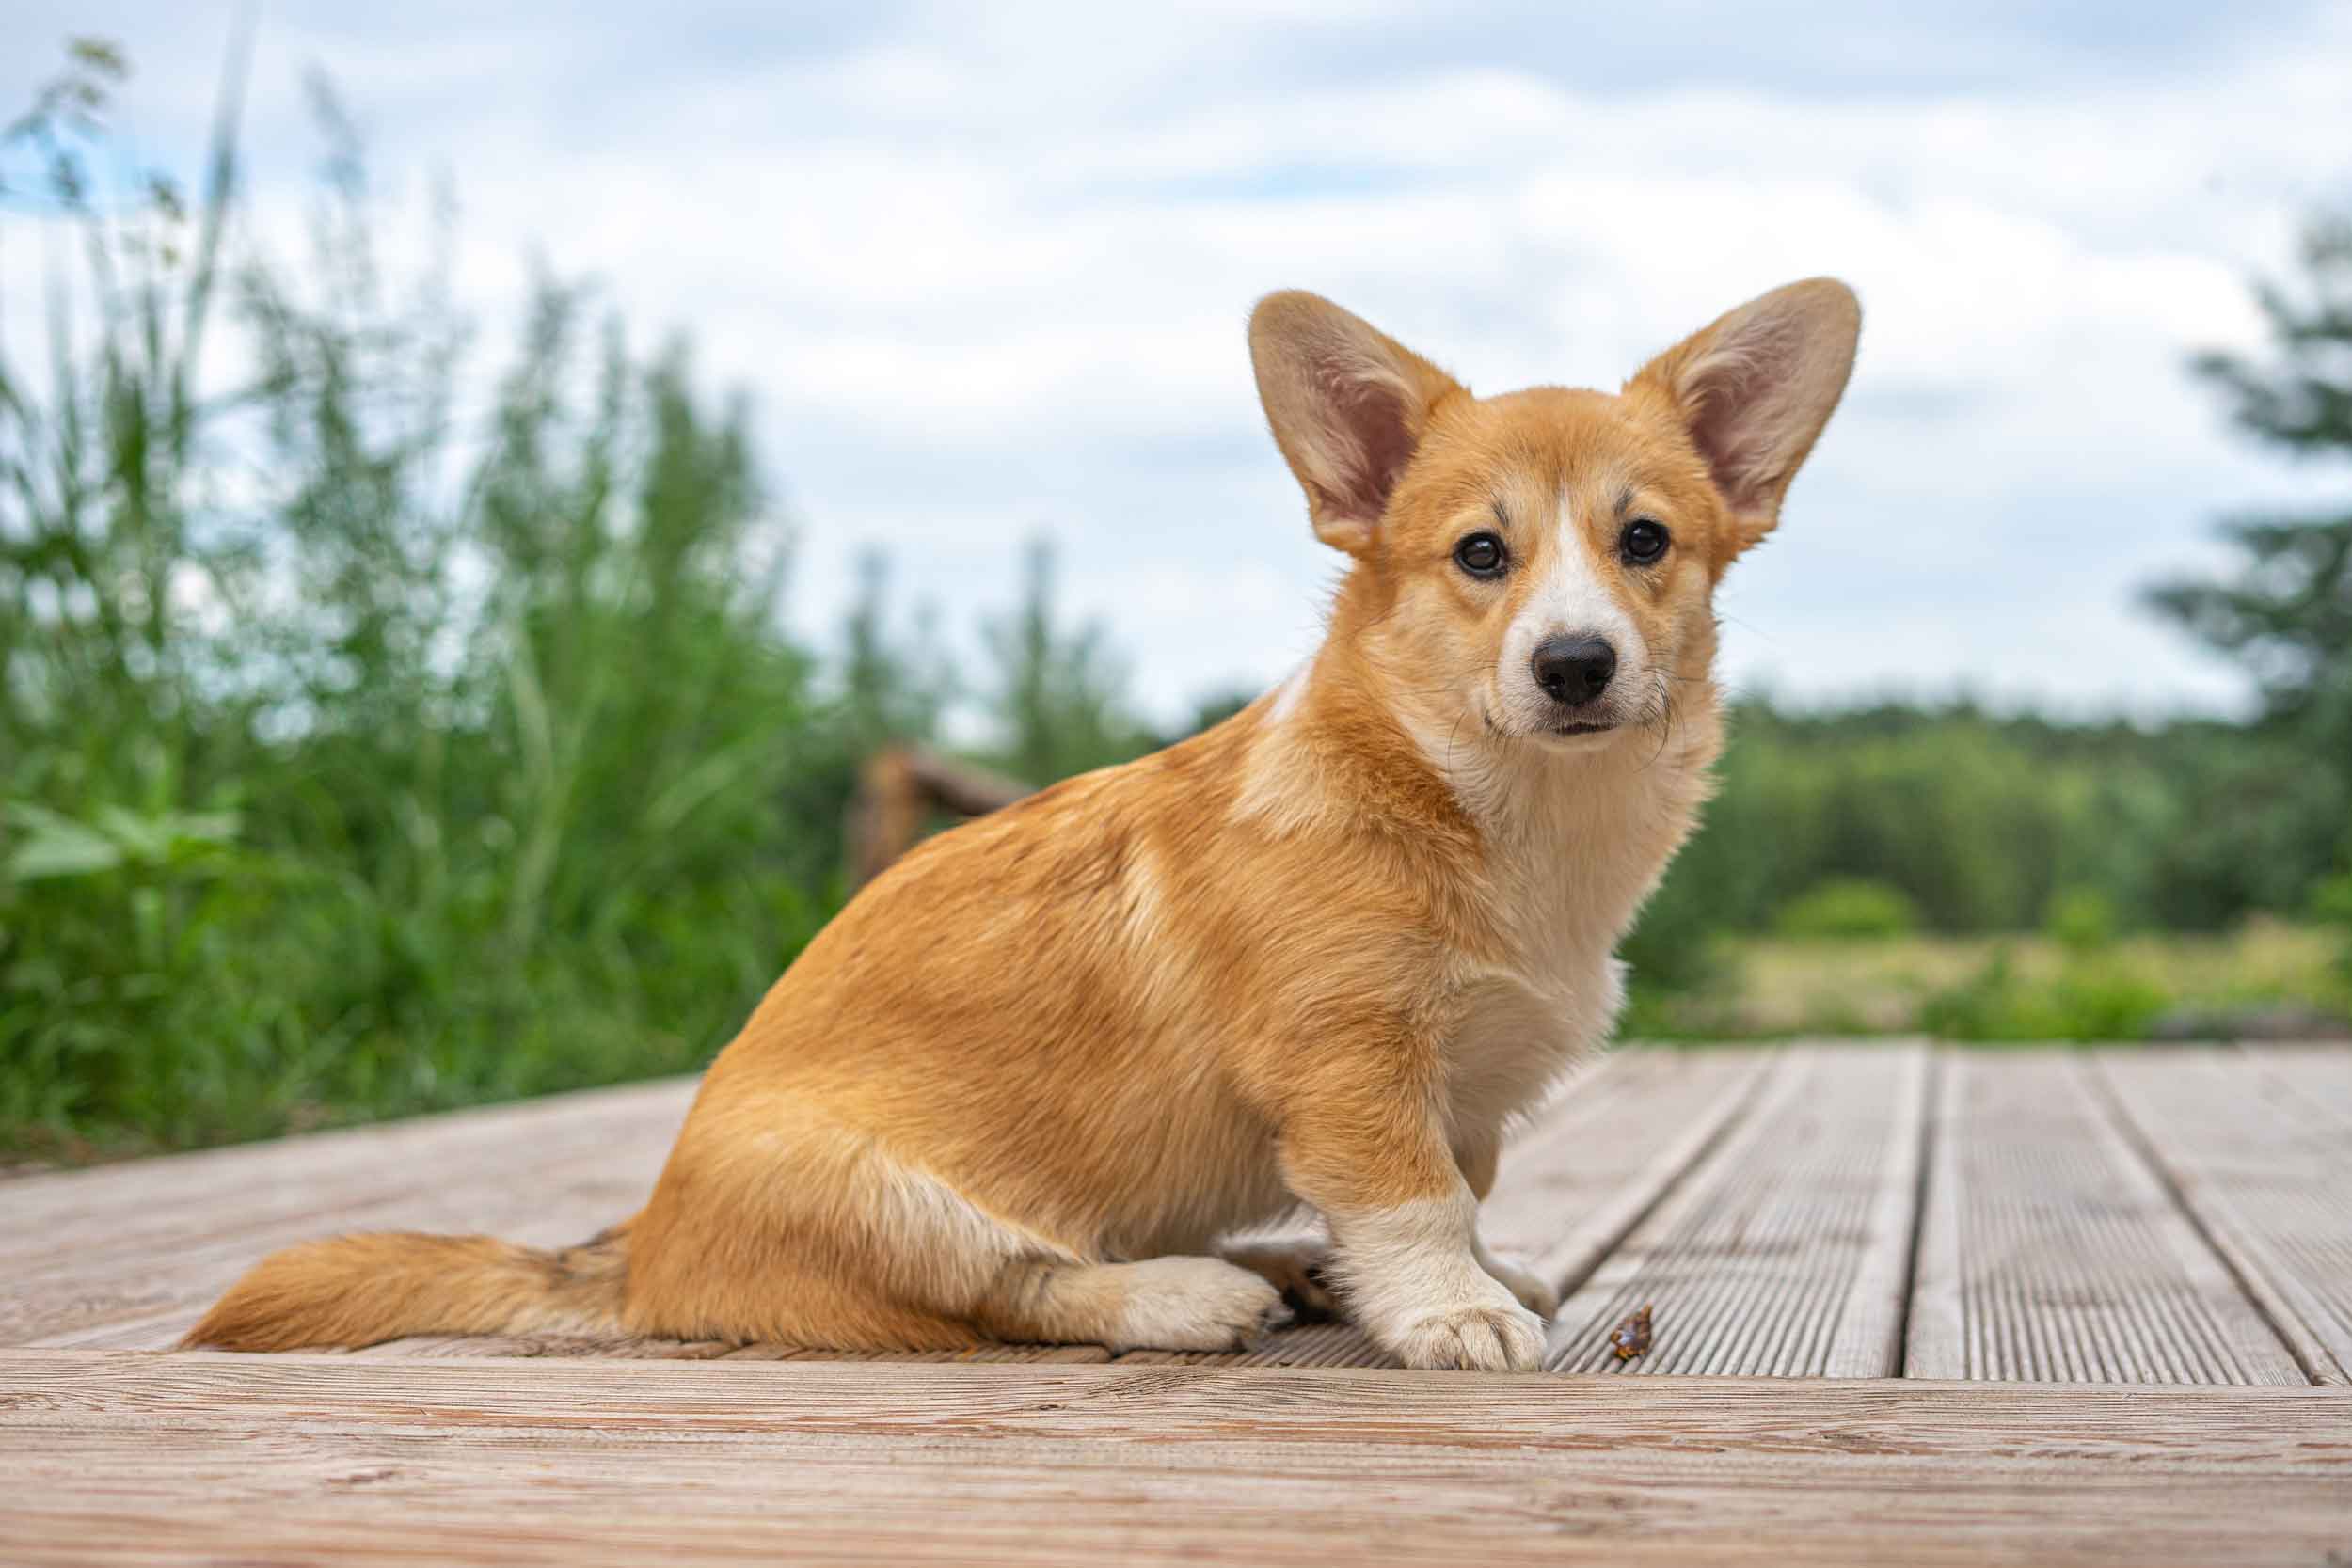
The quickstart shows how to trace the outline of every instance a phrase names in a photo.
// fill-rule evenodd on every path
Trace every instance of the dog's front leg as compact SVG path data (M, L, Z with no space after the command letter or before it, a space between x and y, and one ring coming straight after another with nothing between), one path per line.
M1323 1212L1333 1235L1331 1270L1356 1321L1378 1342L1412 1368L1532 1371L1543 1347L1542 1323L1484 1262L1475 1225L1477 1200L1443 1134L1433 1106L1410 1099L1383 1102L1359 1093L1299 1105L1286 1120L1282 1137L1284 1173L1294 1191Z

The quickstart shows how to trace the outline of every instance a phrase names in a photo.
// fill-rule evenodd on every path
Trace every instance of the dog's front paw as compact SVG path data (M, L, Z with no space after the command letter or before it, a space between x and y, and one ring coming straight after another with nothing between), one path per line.
M1480 1259L1486 1273L1510 1291L1522 1306L1539 1317L1548 1320L1557 1312L1560 1300L1559 1291L1538 1276L1505 1260L1486 1256Z
M1406 1323L1392 1348L1407 1367L1419 1370L1459 1370L1502 1371L1531 1371L1537 1369L1544 1342L1541 1323L1533 1312L1519 1306L1480 1306L1450 1307Z

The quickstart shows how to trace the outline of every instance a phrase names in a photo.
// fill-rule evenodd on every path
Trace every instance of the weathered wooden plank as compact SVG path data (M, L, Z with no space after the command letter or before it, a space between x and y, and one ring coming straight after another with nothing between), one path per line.
M689 1341L630 1336L497 1335L431 1335L405 1338L347 1352L349 1355L366 1358L575 1358L591 1356L622 1359L708 1359L731 1354L741 1347L716 1340Z
M1114 1359L1121 1365L1223 1365L1266 1367L1350 1367L1396 1368L1401 1364L1351 1323L1324 1321L1269 1334L1245 1351L1231 1353L1211 1353L1142 1350L1128 1352Z
M829 1351L774 1345L754 1345L728 1353L724 1359L780 1360L880 1365L952 1364L1099 1364L1111 1360L1110 1352L1099 1345L1036 1345L989 1344L963 1350L914 1352Z
M2352 1129L2352 1046L2339 1045L2270 1045L2243 1047L2244 1053L2266 1077Z
M1508 1145L1480 1221L1489 1245L1527 1259L1533 1271L1565 1291L1576 1290L1636 1224L1718 1139L1754 1093L1778 1053L1771 1050L1746 1048L1703 1050L1629 1049L1607 1057L1605 1072L1572 1082Z
M1902 1312L1911 1252L1931 1058L1923 1045L1804 1047L1783 1055L1752 1108L1564 1306L1554 1324L1547 1365L1565 1370L1853 1377L1890 1375L1899 1365ZM1609 1348L1608 1334L1619 1320L1646 1303L1654 1307L1654 1345L1647 1355L1620 1362Z
M2352 1397L2324 1388L2072 1388L1906 1382L1442 1376L1381 1370L630 1362L568 1364L13 1353L0 1354L0 1540L21 1563L217 1560L580 1563L641 1560L1058 1563L1263 1562L1270 1557L1537 1562L2322 1562L2352 1531Z
M433 1358L691 1360L798 1360L889 1363L1100 1363L1110 1359L1109 1352L1099 1346L983 1345L961 1351L912 1352L840 1352L769 1343L739 1345L715 1340L686 1341L642 1337L501 1336L434 1335L406 1338L342 1354L362 1359Z
M0 1214L0 1268L49 1258L60 1234L77 1235L87 1257L151 1257L153 1246L186 1240L185 1211L222 1226L215 1210L227 1203L236 1211L222 1227L268 1223L284 1214L299 1219L333 1202L404 1196L419 1183L432 1183L447 1162L467 1169L485 1161L512 1167L551 1151L567 1157L618 1136L632 1144L673 1138L695 1089L695 1080L672 1079L486 1106L380 1124L10 1180L5 1214Z
M2095 1053L2098 1078L2110 1088L2136 1142L2266 1315L2309 1378L2324 1384L2352 1384L2352 1132L2335 1114L2243 1057L2218 1052L2119 1051Z
M642 1205L682 1119L694 1085L671 1081L71 1173L28 1178L0 1185L0 1343L162 1348L174 1342L239 1273L277 1247L348 1229L409 1228L449 1232L485 1231L540 1246L576 1243Z
M1573 1289L1720 1134L1768 1069L1772 1052L1749 1049L1693 1052L1637 1049L1617 1052L1571 1082L1512 1139L1479 1220L1489 1246L1521 1260L1558 1288ZM1395 1366L1394 1358L1349 1324L1317 1323L1278 1333L1248 1351L1229 1355L1144 1351L1120 1358L1137 1362L1279 1366Z
M1904 1370L1913 1377L2071 1382L2295 1384L2308 1381L2292 1354L2123 1135L2078 1053L1961 1052L1946 1053L1938 1093Z

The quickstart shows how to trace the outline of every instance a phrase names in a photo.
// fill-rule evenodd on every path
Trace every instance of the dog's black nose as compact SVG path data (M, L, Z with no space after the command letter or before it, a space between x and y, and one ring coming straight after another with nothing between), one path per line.
M1545 640L1534 652L1532 662L1535 682L1552 700L1568 705L1579 705L1599 696L1613 678L1616 664L1615 649L1609 642L1598 638L1564 636Z

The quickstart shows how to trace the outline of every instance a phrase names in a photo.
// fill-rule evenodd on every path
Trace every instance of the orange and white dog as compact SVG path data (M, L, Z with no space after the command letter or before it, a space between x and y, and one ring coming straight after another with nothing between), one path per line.
M933 1349L996 1339L1217 1351L1235 1347L1285 1314L1282 1289L1314 1273L1375 1340L1413 1368L1531 1369L1554 1290L1488 1252L1475 1224L1508 1122L1605 1039L1622 996L1613 947L1695 819L1720 744L1712 593L1734 559L1773 529L1786 491L1848 383L1860 321L1851 291L1824 278L1781 288L1732 311L1645 366L1616 394L1546 387L1484 399L1357 317L1311 293L1279 293L1258 305L1248 333L1263 405L1321 540L1350 558L1318 655L1280 687L1223 724L1143 760L1077 778L926 843L863 891L794 962L713 1066L647 1206L591 1243L548 1254L480 1237L363 1234L302 1245L261 1262L193 1330L190 1343L255 1350L368 1343L417 1332L614 1332L844 1348ZM1306 1207L1327 1222L1327 1257L1217 1249L1226 1237Z

